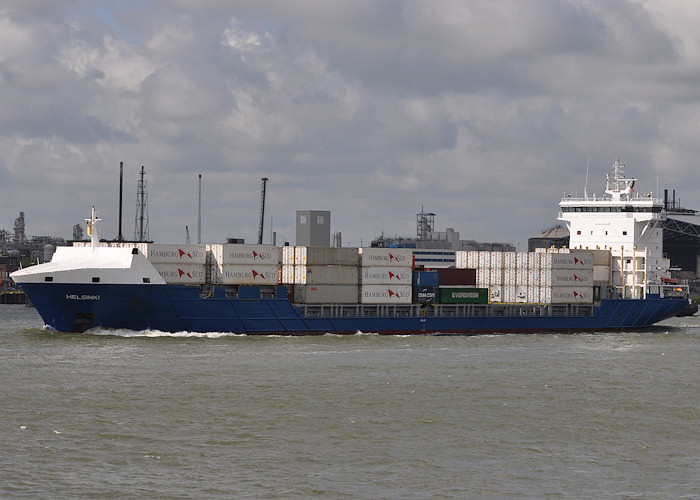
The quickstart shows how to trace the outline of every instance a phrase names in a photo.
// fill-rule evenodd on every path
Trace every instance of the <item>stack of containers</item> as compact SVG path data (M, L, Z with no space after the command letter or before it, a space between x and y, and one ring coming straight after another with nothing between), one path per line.
M533 296L528 297L528 293L529 288L539 282L539 274L535 273L530 270L531 260L532 262L531 253L525 252L517 252L515 258L515 283L509 283L509 287L506 294L509 298L508 302L524 302L528 300L535 302Z
M412 303L412 283L413 255L411 249L391 248L359 248L361 265L360 282L360 302L364 304L408 304Z
M294 285L294 273L295 251L295 246L283 246L282 249L282 256L281 279L282 284L287 285Z
M494 302L503 302L504 262L503 252L479 251L467 251L465 252L458 252L457 267L464 269L473 269L475 273L474 285L478 288L487 289L487 301ZM473 299L469 302L482 302L482 296L472 297Z
M604 288L611 284L611 252L608 250L592 250L591 252L593 256L593 277L594 285ZM572 253L578 253L580 250L571 250Z
M297 246L295 247L284 247L282 273L283 283L293 285L293 301L299 303L335 303L356 304L358 300L359 286L359 254L357 248L331 247L317 247Z
M542 302L555 304L578 303L593 303L593 254L589 252L563 253L546 252L548 253L539 253L541 270L540 274L542 281L540 288Z
M216 244L207 246L213 258L210 265L212 282L228 285L276 285L280 283L280 247L271 245L235 244Z
M417 270L413 272L413 279L412 283L413 289L413 303L422 304L430 304L439 302L439 272L434 270Z
M609 277L609 252L601 251L597 252L583 251L570 252L566 249L552 249L533 252L508 252L470 251L457 253L457 262L459 267L474 267L476 271L476 287L489 289L488 298L489 302L519 303L592 303L594 281L600 286ZM594 266L596 275L594 280Z
M488 287L477 287L477 270L473 268L467 268L461 269L450 268L446 269L439 269L440 302L448 304L463 303L487 303L489 300L489 291Z
M523 301L522 285L526 284L527 274L523 272L521 266L523 262L522 254L514 252L501 252L503 265L502 280L502 285L500 289L501 302L514 302ZM498 302L496 299L494 302Z
M185 284L200 285L207 283L207 252L206 245L202 244L179 245L175 244L154 244L150 243L139 248L163 278L167 284Z

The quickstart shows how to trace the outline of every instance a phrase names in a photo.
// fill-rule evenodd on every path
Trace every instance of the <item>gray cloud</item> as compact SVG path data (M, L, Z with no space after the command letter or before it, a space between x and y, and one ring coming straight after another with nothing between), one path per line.
M92 203L102 211L104 236L116 236L118 164L126 162L126 222L133 220L137 173L142 164L147 169L151 237L164 242L184 241L184 226L196 227L197 174L203 174L204 239L217 242L230 235L256 239L260 177L270 177L268 208L280 240L294 241L294 210L332 209L333 229L343 231L345 243L364 244L379 233L413 235L416 214L422 207L437 214L438 228L453 227L469 239L524 243L528 236L555 222L559 196L583 187L588 166L590 191L601 191L603 176L614 157L623 157L644 187L678 188L686 205L699 205L700 187L696 184L700 50L696 27L699 15L680 1L407 1L219 1L77 2L6 1L0 9L0 227L9 228L20 209L26 212L28 233L68 236L73 225L85 218Z

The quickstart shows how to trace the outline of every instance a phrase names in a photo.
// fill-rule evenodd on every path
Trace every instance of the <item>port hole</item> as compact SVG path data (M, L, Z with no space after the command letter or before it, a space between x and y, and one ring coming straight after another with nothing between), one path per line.
M45 276L45 282L51 282L53 281L53 277L51 276Z

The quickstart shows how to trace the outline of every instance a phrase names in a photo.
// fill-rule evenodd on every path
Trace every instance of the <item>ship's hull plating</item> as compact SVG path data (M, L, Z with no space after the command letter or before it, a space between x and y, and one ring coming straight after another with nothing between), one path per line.
M350 334L360 331L384 334L416 334L431 333L456 334L597 331L638 328L648 326L678 313L686 304L685 299L663 298L649 298L642 300L605 299L592 316L496 316L412 316L390 317L303 317L298 309L286 299L231 299L225 297L223 288L216 288L211 296L201 298L199 287L164 285L137 285L25 283L20 285L27 294L47 325L58 331L79 332L96 327L114 329L205 332L225 332L255 334L314 335L329 333Z

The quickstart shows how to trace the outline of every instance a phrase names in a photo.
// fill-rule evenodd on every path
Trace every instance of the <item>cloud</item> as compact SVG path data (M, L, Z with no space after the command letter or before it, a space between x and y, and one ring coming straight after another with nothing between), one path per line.
M256 239L261 176L270 178L267 210L281 239L293 240L296 209L332 210L333 229L343 232L345 242L366 243L379 233L414 235L416 214L423 209L436 213L437 228L453 227L466 239L525 242L528 237L555 222L560 194L582 189L588 167L590 191L600 191L609 164L620 155L644 186L678 188L688 205L697 204L700 188L693 180L698 146L697 105L700 89L698 13L684 2L660 0L598 1L452 1L448 0L222 1L70 2L35 0L6 2L0 9L0 227L10 227L19 210L25 211L28 233L69 237L73 225L83 220L93 203L102 211L104 236L116 236L118 164L125 161L125 221L133 221L138 171L143 164L147 173L151 238L165 242L183 241L185 224L195 233L197 174L203 174L204 240L221 242L227 235Z

